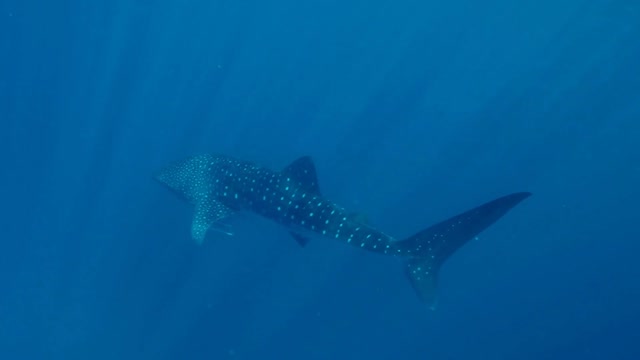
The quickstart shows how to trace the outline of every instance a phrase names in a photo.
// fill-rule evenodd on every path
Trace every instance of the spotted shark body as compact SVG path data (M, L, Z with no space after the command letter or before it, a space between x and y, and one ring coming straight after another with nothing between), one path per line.
M445 260L464 244L496 221L521 201L531 195L527 192L516 193L499 198L432 226L404 240L397 240L373 227L322 196L318 184L315 166L309 157L301 157L281 171L275 171L247 162L216 154L206 154L192 157L173 163L157 173L155 178L193 205L195 209L191 230L192 237L199 244L203 242L209 229L227 231L220 227L224 219L239 211L250 211L274 221L288 228L296 241L304 247L308 241L308 234L315 234L340 241L365 250L406 259L405 272L421 300L431 305L435 303L438 270Z

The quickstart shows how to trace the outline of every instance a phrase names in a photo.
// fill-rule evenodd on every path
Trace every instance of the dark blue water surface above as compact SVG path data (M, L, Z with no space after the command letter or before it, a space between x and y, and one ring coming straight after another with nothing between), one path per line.
M640 215L640 2L634 0L548 1L304 0L169 0L57 1L3 0L0 9L0 359L640 359ZM433 312L416 298L399 261L326 239L315 239L302 250L282 227L243 213L229 219L234 236L211 233L200 247L190 238L191 208L151 179L154 172L170 161L203 152L223 153L279 170L301 155L313 156L324 196L366 217L373 226L400 238L493 198L519 190L535 194L453 256L441 270L438 307Z

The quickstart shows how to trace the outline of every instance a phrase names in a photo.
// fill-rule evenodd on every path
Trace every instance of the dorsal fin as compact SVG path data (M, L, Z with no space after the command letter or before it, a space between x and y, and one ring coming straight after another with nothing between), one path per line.
M308 191L320 194L320 193L315 166L310 156L304 156L295 160L283 169L282 173L290 177L292 181L295 181L299 187Z

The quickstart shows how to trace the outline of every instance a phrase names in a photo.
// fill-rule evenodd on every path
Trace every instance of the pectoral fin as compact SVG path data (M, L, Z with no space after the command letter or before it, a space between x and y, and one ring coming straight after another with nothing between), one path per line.
M233 210L227 207L219 201L212 200L208 201L201 201L195 204L195 209L191 231L192 237L198 244L202 244L208 230L217 222L233 214ZM221 227L214 227L219 230ZM224 231L225 233L230 234L230 232Z

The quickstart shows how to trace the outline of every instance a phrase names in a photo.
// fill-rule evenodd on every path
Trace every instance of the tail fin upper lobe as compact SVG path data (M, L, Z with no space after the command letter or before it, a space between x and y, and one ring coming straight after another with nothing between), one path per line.
M504 215L512 208L523 200L532 194L527 192L521 192L508 195L494 200L432 226L404 240L397 243L398 248L408 251L415 255L406 263L405 272L415 290L422 301L433 306L436 300L437 277L440 266L459 248L495 222Z

